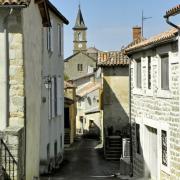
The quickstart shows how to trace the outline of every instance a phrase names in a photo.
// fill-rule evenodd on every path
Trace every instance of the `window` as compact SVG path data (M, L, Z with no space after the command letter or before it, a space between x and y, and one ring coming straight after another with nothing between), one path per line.
M147 66L148 74L148 89L151 89L152 83L151 85L152 80L151 69L151 58L152 57L148 56L148 68Z
M164 90L169 90L169 59L168 54L164 54L166 55L162 55L161 58L161 89Z
M162 130L161 133L161 137L162 151L162 164L167 167L168 165L167 150L167 132L164 130Z
M54 113L56 117L57 115L57 80L55 76L54 78Z
M83 64L78 64L77 67L78 71L83 71Z
M60 136L60 147L62 150L62 133Z
M48 27L47 32L47 47L48 51L53 52L53 22L51 19L51 27Z
M50 144L48 142L47 147L47 160L49 163L50 159Z
M63 91L62 78L59 76L57 79L57 113L58 115L62 115L63 107Z
M140 125L138 124L136 124L136 152L139 154L141 154L141 150L140 137Z
M52 84L51 83L51 88L49 89L48 90L48 112L49 110L48 115L49 121L52 117Z
M137 88L141 88L141 61L142 60L138 59L136 61L136 86Z
M78 32L78 41L82 41L82 33L80 32Z
M62 25L59 24L58 27L58 45L59 55L62 56L62 48L63 38L62 40L63 36L63 29Z
M54 146L54 155L56 161L57 159L57 141L55 141Z

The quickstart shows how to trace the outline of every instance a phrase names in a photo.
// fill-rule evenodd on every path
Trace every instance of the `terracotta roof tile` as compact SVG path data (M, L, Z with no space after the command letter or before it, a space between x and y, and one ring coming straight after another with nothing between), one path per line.
M31 0L0 0L0 5L5 5L3 6L10 5L23 5L28 6L29 5Z
M135 50L137 50L150 45L155 45L153 44L164 42L169 40L176 36L176 35L178 32L178 30L174 28L171 28L171 29L167 31L154 36L146 40L142 41L141 42L128 47L125 51L127 54Z
M180 4L176 6L167 11L166 10L166 15L164 17L174 16L175 15L180 13Z
M67 88L74 88L75 87L72 83L65 81L64 82L64 86L65 90Z
M101 66L122 66L127 65L129 64L129 60L128 56L124 55L124 52L122 51L112 51L110 52L99 52L98 55L98 65Z
M97 89L101 88L101 84L99 83L93 82L91 82L89 83L77 91L77 95L81 96L82 97L91 92Z

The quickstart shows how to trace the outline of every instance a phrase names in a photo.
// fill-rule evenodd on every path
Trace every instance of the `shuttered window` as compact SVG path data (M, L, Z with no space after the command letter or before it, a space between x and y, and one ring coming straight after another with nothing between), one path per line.
M57 79L57 113L58 115L62 115L63 103L63 92L62 79L63 78L59 77Z
M51 27L48 27L47 32L47 47L48 51L53 52L53 22L51 19Z
M168 54L164 54L166 55L162 55L161 58L161 89L165 90L169 90L169 59Z
M56 117L57 115L57 80L55 76L54 78L54 111Z
M59 55L62 56L63 48L62 49L63 41L63 28L61 24L59 24L58 27L58 43Z
M148 69L147 67L148 71L148 89L151 89L151 83L152 79L151 70L151 58L152 57L148 56Z
M137 88L141 88L141 61L142 60L138 59L136 61L136 86Z
M55 116L55 110L54 106L55 96L54 91L55 93L54 87L55 89L55 79L56 78L52 77L52 86L51 90L52 98L51 99L52 103L51 101L52 111L52 118L56 117Z

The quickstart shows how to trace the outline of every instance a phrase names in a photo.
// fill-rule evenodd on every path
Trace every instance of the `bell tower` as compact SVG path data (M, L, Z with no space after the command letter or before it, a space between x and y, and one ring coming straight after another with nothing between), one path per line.
M85 52L87 51L87 42L86 35L87 27L85 25L81 10L80 5L79 6L78 12L75 25L73 28L74 34L74 39L73 43L74 45L73 52L74 54L80 51Z

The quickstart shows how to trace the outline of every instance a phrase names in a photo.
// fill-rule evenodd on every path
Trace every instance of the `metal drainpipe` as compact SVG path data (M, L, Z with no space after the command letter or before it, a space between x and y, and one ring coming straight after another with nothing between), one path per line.
M133 149L132 134L132 128L131 113L131 58L129 61L129 116L130 130L130 157L131 167L131 171L130 174L131 172L130 176L133 177Z

